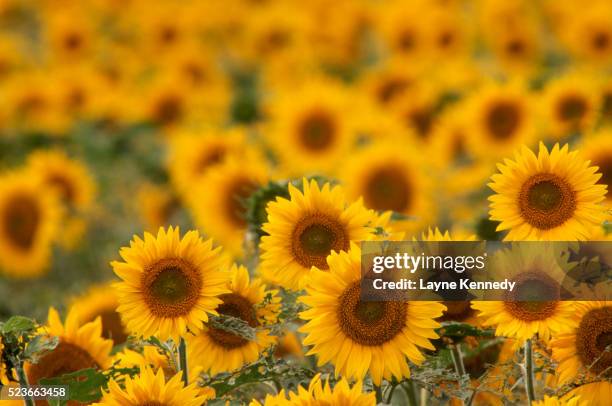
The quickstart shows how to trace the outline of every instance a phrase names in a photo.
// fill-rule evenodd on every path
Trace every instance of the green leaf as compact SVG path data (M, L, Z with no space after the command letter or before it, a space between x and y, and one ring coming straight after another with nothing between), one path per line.
M93 368L90 368L62 375L58 377L41 379L41 385L67 385L70 399L79 402L93 402L99 400L101 396L101 389L106 386L107 378L103 373Z
M494 335L493 330L483 330L466 323L452 322L445 322L437 331L440 336L443 336L455 338L463 338L468 336L477 337L493 337Z
M24 359L30 360L32 363L36 363L40 357L44 355L47 352L55 349L59 341L58 337L52 337L39 335L34 337L28 344L23 354Z
M30 332L36 328L36 324L33 320L26 317L20 316L13 316L3 324L2 328L2 332L5 334L12 333L17 334L21 334Z

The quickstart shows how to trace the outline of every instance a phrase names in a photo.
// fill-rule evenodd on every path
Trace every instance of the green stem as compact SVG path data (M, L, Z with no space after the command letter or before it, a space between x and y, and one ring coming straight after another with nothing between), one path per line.
M458 345L450 345L449 347L455 371L459 377L458 385L463 386L463 379L466 375L466 371L462 356L461 351ZM464 404L464 400L462 398L461 403Z
M383 398L382 391L381 387L377 385L374 385L375 394L376 398L376 403L378 404L383 402Z
M408 379L406 382L405 388L408 400L408 404L411 406L418 406L416 393L416 389L414 381L412 379Z
M532 343L531 339L527 339L524 346L525 355L524 376L526 393L528 402L530 406L535 399L534 379L535 381L534 375L533 354Z
M34 402L27 394L29 386L28 380L23 367L23 363L20 362L18 367L16 369L20 385L20 387L24 389L26 393L24 397L24 402L26 406L34 406Z
M189 385L188 371L187 358L186 349L186 345L185 340L181 337L178 348L179 356L179 367L183 374L183 381L185 386Z

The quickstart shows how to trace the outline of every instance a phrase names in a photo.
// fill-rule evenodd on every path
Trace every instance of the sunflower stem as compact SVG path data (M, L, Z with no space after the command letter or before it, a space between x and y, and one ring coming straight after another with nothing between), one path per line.
M179 367L182 372L184 385L186 386L189 384L188 371L187 359L186 350L186 344L184 338L180 338L178 349L179 357Z
M534 378L533 354L532 343L531 339L527 339L525 343L524 349L525 355L524 376L525 386L528 403L530 406L535 399Z
M461 388L463 386L464 378L466 374L466 371L462 356L461 351L458 345L453 344L449 346L450 352L454 367L455 371L459 378L458 383ZM464 404L463 398L460 404Z
M412 379L408 379L404 387L406 391L406 393L408 400L408 404L411 406L418 406L417 398L416 393L416 386L413 380Z
M29 387L27 376L23 367L23 363L19 361L19 365L16 367L16 371L18 376L19 383L21 388L25 390L26 394L24 397L24 402L26 406L34 406L34 403L31 397L27 395L27 394Z
M376 404L383 403L383 397L382 388L378 385L374 385L374 389L376 398Z

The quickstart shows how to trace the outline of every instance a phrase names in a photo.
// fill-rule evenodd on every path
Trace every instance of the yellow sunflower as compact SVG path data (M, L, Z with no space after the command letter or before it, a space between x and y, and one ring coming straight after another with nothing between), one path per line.
M573 54L590 62L600 63L604 64L609 63L612 58L612 8L609 2L601 1L595 1L586 9L581 8L578 12L573 13L571 17L567 21L560 33L562 38Z
M554 79L545 86L542 103L543 117L550 135L558 139L574 133L585 132L592 129L599 115L601 99L597 86L593 79L586 74L575 72Z
M48 320L44 330L47 335L60 339L58 345L52 350L41 356L36 364L25 363L25 369L29 384L35 385L40 384L41 379L54 377L88 368L105 369L111 367L111 358L110 353L113 345L112 340L102 338L102 324L99 318L87 323L81 323L76 313L70 311L66 317L65 324L62 324L58 313L54 308L50 308L48 314Z
M612 397L612 384L609 380L612 366L612 354L606 349L609 344L612 333L612 301L591 301L589 302L576 302L573 322L566 324L566 330L554 338L550 343L553 358L558 362L557 372L559 384L564 385L578 380L577 387L569 392L566 396L579 396L581 400L590 405L599 406L607 405Z
M414 64L422 64L431 60L430 56L433 50L428 42L428 35L424 16L427 12L430 5L425 1L418 1L408 4L397 1L381 8L376 22L378 31L385 47L389 54Z
M337 382L333 388L328 381L323 382L319 373L310 381L308 389L299 386L296 392L285 393L284 389L280 391L277 395L267 395L263 404L256 400L251 401L250 406L278 406L301 405L341 405L364 406L374 406L376 403L375 395L372 391L368 393L363 391L361 382L358 382L351 387L346 379L342 378Z
M161 227L167 226L175 213L180 207L180 203L178 197L172 192L171 188L165 185L161 185L150 183L143 183L138 189L136 196L136 210L146 231L153 232Z
M221 243L233 257L242 257L247 228L246 211L246 199L268 181L268 170L264 162L254 159L239 160L235 158L208 170L192 191L188 199L189 206L198 225L205 233Z
M395 139L389 139L370 144L349 157L340 172L339 177L346 189L347 197L351 199L363 198L364 205L369 209L380 211L391 211L411 217L409 219L396 222L396 228L408 231L420 231L424 226L435 222L437 214L437 207L431 178L425 161L419 158L420 154L417 147Z
M60 206L55 195L48 190L41 189L37 180L25 173L12 173L0 176L0 269L10 276L22 278L40 275L49 265L51 253L51 246L59 231L59 222L62 215Z
M47 44L47 49L51 51L51 58L57 61L67 63L84 60L94 52L96 39L100 37L96 35L91 19L86 15L84 8L75 5L66 6L60 11L56 8L48 8L44 16L43 34Z
M478 316L484 326L496 326L496 335L514 338L521 340L531 339L536 334L546 342L551 336L560 331L574 319L574 302L561 300L565 276L570 267L566 253L557 252L553 246L533 246L520 245L507 249L503 249L497 252L489 265L490 272L487 278L498 280L503 277L517 284L511 292L507 292L504 301L477 300L472 302L472 308L480 312ZM545 301L537 298L542 296L542 292L546 292L546 298L559 298Z
M536 401L532 402L532 406L582 406L593 405L585 401L583 401L581 397L574 397L567 399L561 399L557 397L550 397L545 395L541 401Z
M250 326L257 329L255 340L251 341L222 329L207 325L201 333L187 338L188 360L213 375L223 372L230 372L258 359L263 350L271 346L276 340L265 327L267 324L274 323L280 306L280 297L276 296L276 291L269 291L258 279L251 281L247 269L243 266L233 265L230 271L231 279L227 285L229 292L220 296L222 303L216 308L217 312L223 315L239 318Z
M92 321L100 317L102 325L102 337L113 340L115 345L122 344L127 340L128 336L127 330L122 322L120 315L117 311L118 303L116 293L109 283L91 287L87 293L74 299L71 303L70 308L77 316L80 322L84 323Z
M490 219L501 222L496 231L509 230L505 240L586 240L594 228L601 226L606 216L605 208L600 205L606 194L606 185L596 184L602 175L596 173L597 169L577 155L577 151L570 152L567 145L560 148L557 143L550 152L541 142L538 156L525 147L515 154L515 160L506 159L503 164L498 164L500 173L492 176L489 186L496 193L490 197Z
M372 230L368 225L373 219L373 213L365 209L360 200L349 204L341 187L337 186L332 187L328 182L321 188L314 179L310 181L303 179L303 191L290 184L289 187L290 199L280 198L267 204L268 222L261 227L268 234L262 237L260 245L262 274L271 276L271 279L286 288L297 290L302 288L306 277L313 266L323 269L328 269L326 258L333 251L348 251L351 241L360 241L368 238Z
M119 301L117 310L130 333L144 337L155 336L163 340L170 338L177 339L189 330L195 332L200 331L209 314L218 314L214 309L221 301L217 296L226 292L227 272L222 271L223 261L220 254L220 248L213 249L211 240L203 241L197 231L191 231L180 237L179 229L171 227L167 230L160 228L157 237L149 233L144 233L144 240L135 235L129 247L123 247L119 252L124 261L115 261L111 262L114 272L123 280L114 285Z
M373 102L383 109L398 103L398 101L410 96L420 84L420 80L421 72L411 65L407 66L402 60L392 59L379 66L365 74L360 85Z
M299 330L306 334L303 343L311 348L307 355L318 355L318 367L330 362L334 365L337 374L354 379L363 379L368 370L375 385L380 385L383 378L389 380L393 378L400 379L411 376L407 359L416 364L423 362L425 358L418 347L434 350L430 340L438 338L435 329L440 326L434 319L442 315L445 308L442 304L435 302L405 302L397 301L371 302L361 301L361 249L354 243L349 252L333 252L327 259L327 267L323 270L313 268L308 279L305 295L299 299L310 308L299 315L308 322Z
M156 371L148 366L142 366L140 370L140 375L133 378L126 376L123 389L114 379L109 382L108 390L103 392L103 396L100 402L93 404L99 406L133 406L152 405L175 406L199 406L206 402L210 397L202 394L202 393L195 382L185 387L182 381L182 372L175 375L170 379L166 381L164 372L161 368Z
M0 336L0 385L7 385L9 382L7 374L7 370L6 366L4 362L4 345L2 341L2 338Z
M592 165L597 167L602 176L598 182L605 185L609 188L612 186L612 144L610 141L612 138L612 129L603 129L595 133L586 135L581 139L581 143L578 149L582 157L586 160L590 161ZM612 195L608 192L606 202L609 207L612 202Z

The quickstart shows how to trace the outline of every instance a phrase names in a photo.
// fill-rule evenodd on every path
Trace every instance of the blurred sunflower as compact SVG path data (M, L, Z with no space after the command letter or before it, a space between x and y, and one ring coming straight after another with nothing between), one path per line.
M430 143L437 127L439 118L438 113L438 105L440 98L440 89L435 88L438 86L425 85L419 86L418 91L413 92L409 98L405 98L393 107L392 112L397 119L410 133L415 135L418 140L422 141L426 144Z
M594 1L591 6L585 9L581 9L573 14L567 21L560 33L562 38L573 54L590 62L604 64L612 61L612 6L609 2L603 1Z
M308 278L305 295L299 299L310 308L299 315L307 322L299 330L307 335L303 341L304 345L312 346L307 355L317 355L319 367L329 362L333 364L337 374L354 379L361 380L369 370L373 383L379 386L383 378L389 380L393 378L400 379L411 376L407 359L416 364L422 363L425 358L418 347L433 350L430 339L439 338L434 329L440 326L434 319L442 315L445 308L442 304L435 302L406 302L396 301L370 302L361 300L361 250L356 244L352 244L349 252L344 251L334 252L327 257L327 267L322 270L313 268Z
M90 322L100 317L102 325L102 337L113 340L114 345L118 345L123 343L127 340L128 336L127 330L122 322L120 315L117 311L118 303L117 296L114 290L110 284L102 284L91 287L86 294L72 300L70 307L71 311L75 313L78 320L82 323Z
M421 72L416 68L411 65L407 65L398 59L391 59L363 75L360 85L373 102L383 109L387 108L410 96L420 84Z
M415 64L422 64L431 60L430 56L433 50L427 40L426 25L427 18L423 18L430 11L426 1L415 1L409 5L399 1L394 1L384 7L379 9L379 14L376 22L378 31L387 50L392 56L401 58Z
M227 285L229 292L219 296L222 302L216 310L219 314L238 318L257 330L255 340L251 341L226 330L208 325L198 335L187 337L188 360L213 375L223 372L231 372L249 363L256 361L260 356L263 350L271 346L277 340L270 335L270 331L261 328L276 321L276 315L280 308L280 297L276 296L276 291L267 290L260 280L251 281L247 269L243 266L233 265L230 270L231 278Z
M162 58L191 40L196 28L194 24L194 15L190 15L188 7L180 7L180 4L169 2L156 2L152 3L142 2L136 2L137 7L133 12L138 13L139 17L136 21L138 25L134 31L136 37L137 49L144 53L145 59L154 60L154 58Z
M608 129L603 129L597 132L583 136L579 149L580 153L584 159L590 161L591 164L597 167L602 176L598 182L612 188L612 145L609 140L612 139L612 130ZM612 202L612 195L608 191L607 200L609 206Z
M340 185L332 187L327 182L320 188L315 180L303 179L303 192L289 183L290 199L280 197L267 205L268 221L261 228L268 234L261 238L260 268L263 275L270 275L272 280L289 289L298 290L302 288L307 276L313 266L323 269L328 269L326 258L333 251L345 251L349 249L351 241L367 240L372 230L368 225L374 218L373 213L365 209L360 200L349 204Z
M51 253L51 246L60 231L59 222L62 215L61 208L54 194L47 190L40 188L40 184L27 173L13 173L3 175L0 179L0 269L10 276L19 278L39 276L49 265Z
M61 11L53 7L47 8L43 17L44 24L43 29L43 35L47 42L51 60L66 63L71 63L84 60L93 53L96 48L95 42L101 37L96 34L92 19L88 17L83 7L74 4L67 7L63 7Z
M336 382L333 389L328 381L322 383L321 374L318 374L311 379L308 390L301 386L297 387L297 392L293 392L285 393L284 389L280 391L277 395L267 395L264 401L263 406L303 405L341 405L364 406L374 406L376 403L375 395L372 391L368 393L362 390L362 382L357 382L351 387L346 379L342 378ZM259 401L254 400L248 405L253 406L262 406Z
M7 368L4 361L4 345L2 341L2 338L0 336L0 385L6 385L10 382L9 381L7 374Z
M429 8L429 12L423 17L426 21L424 31L424 35L427 46L433 52L433 58L447 63L455 59L462 59L466 57L470 51L471 39L472 34L469 29L470 27L465 18L465 14L462 10L460 6L452 4L446 4L444 5L436 5Z
M41 356L35 364L25 363L25 370L29 384L38 385L42 379L56 377L88 368L105 369L111 367L111 358L110 353L113 345L112 340L102 338L102 324L100 318L88 323L81 323L76 313L70 311L66 317L65 324L62 324L58 312L53 308L49 308L48 319L44 332L50 336L58 338L59 342L55 348Z
M580 397L574 397L567 399L560 398L556 397L552 397L545 395L541 401L535 401L531 404L534 406L586 406L591 404L584 400Z
M567 144L561 148L556 144L549 152L542 142L537 156L529 149L525 147L515 154L515 160L506 159L503 164L498 164L500 173L492 176L489 187L496 193L490 197L490 219L501 222L496 231L509 230L505 240L558 240L562 241L587 239L594 228L601 226L606 216L605 208L600 204L606 196L606 185L596 184L600 177L596 167L590 167L588 162L579 157L577 151L570 152Z
M13 73L18 71L24 65L24 57L23 52L20 48L20 43L13 37L5 35L0 38L0 81L4 81L6 79Z
M124 387L120 386L118 382L113 379L109 382L107 391L103 391L102 401L93 405L104 406L132 406L153 405L176 406L199 406L206 402L208 397L202 394L199 389L196 382L184 387L182 380L182 372L175 375L167 381L162 368L156 371L148 366L143 366L140 370L140 375L133 378L129 376L125 378Z
M573 381L581 375L585 375L587 383L577 387L569 392L567 396L577 396L588 405L600 406L607 405L612 397L612 384L608 380L612 366L612 354L607 350L612 336L612 301L591 301L589 302L577 302L572 323L568 323L565 331L554 338L550 343L553 358L558 362L557 373L560 384L565 384Z
M168 74L159 74L145 89L146 93L142 108L143 119L167 130L175 128L181 123L190 119L195 107L192 102L194 97L187 86L178 77Z
M136 197L136 210L140 217L145 230L152 232L168 225L171 221L173 216L180 206L179 200L168 186L149 183L143 183L139 188Z
M502 277L516 283L515 288L506 294L504 301L494 301L480 300L472 302L472 308L479 311L478 317L483 325L496 326L496 335L524 340L529 339L537 334L541 340L547 341L567 325L573 322L575 311L574 302L561 300L563 288L561 284L570 268L567 255L556 252L554 246L518 245L512 248L498 251L490 261L491 278ZM543 296L549 300L542 300Z
M167 230L160 228L156 237L149 233L144 233L144 240L135 235L129 246L121 249L120 254L125 262L115 261L111 262L114 272L123 280L114 285L119 301L118 311L129 332L136 335L146 337L154 335L163 340L170 338L176 339L188 331L197 332L201 330L209 314L216 314L215 307L222 302L217 296L226 292L225 284L229 275L221 270L223 264L220 254L220 248L212 249L212 240L203 241L197 231L191 231L180 237L179 229L171 227Z
M252 159L238 159L234 158L227 161L210 169L206 173L193 188L188 202L197 224L204 232L220 242L229 253L235 257L241 257L243 253L243 246L247 229L246 210L246 199L268 180L268 170L262 160Z
M544 90L542 106L543 110L543 117L550 135L558 139L576 133L585 132L592 129L599 115L601 99L594 79L586 74L574 73L558 77L547 84Z
M148 366L156 370L161 369L163 370L167 379L175 375L177 371L175 371L166 355L161 353L157 346L151 345L144 345L141 352L127 348L127 347L113 356L113 363L116 368L130 368Z

